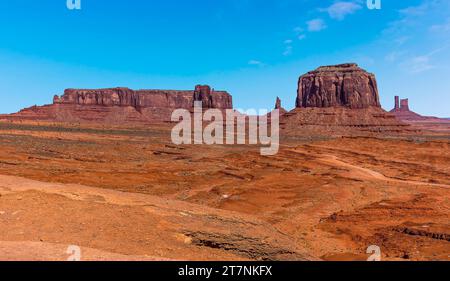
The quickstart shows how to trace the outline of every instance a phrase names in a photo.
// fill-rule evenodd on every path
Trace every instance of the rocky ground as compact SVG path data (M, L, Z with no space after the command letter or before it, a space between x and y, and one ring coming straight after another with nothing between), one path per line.
M0 260L64 260L68 258L67 249L69 245L80 246L83 260L367 260L366 249L371 245L380 246L383 260L450 260L450 159L449 138L442 134L438 137L414 136L398 138L352 137L283 138L279 154L271 157L260 156L258 147L240 146L174 146L169 140L169 126L129 129L113 127L26 123L0 123Z

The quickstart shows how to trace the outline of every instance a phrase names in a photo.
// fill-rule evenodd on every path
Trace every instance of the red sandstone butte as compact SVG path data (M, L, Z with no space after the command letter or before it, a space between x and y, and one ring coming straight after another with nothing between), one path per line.
M128 88L84 89L65 89L63 96L54 95L53 104L42 106L35 106L22 110L18 113L10 115L10 118L33 120L44 120L64 122L81 122L86 121L112 123L143 122L168 122L174 109L183 109L192 110L195 101L201 101L204 108L225 109L233 109L232 96L224 91L216 91L209 86L201 85L197 85L194 90L189 91L169 90L132 90Z
M446 134L446 132L450 132L450 120L443 118L434 117L430 116L423 116L417 113L410 110L409 103L409 99L400 99L397 95L395 98L395 107L390 111L396 118L396 119L405 123L413 125L416 128L426 131L441 134Z
M367 72L354 63L349 63L332 66L323 66L300 77L299 79L296 106L300 108L316 107L323 108L341 106L347 107L353 109L358 109L372 107L381 107L377 87L375 75Z
M423 116L414 112L410 110L409 103L409 99L401 99L401 101L399 96L395 96L395 107L390 112L394 114L396 117L398 119L406 122L411 121L423 121L435 119L439 119L438 118L434 117Z
M384 111L381 107L375 75L367 72L353 63L349 63L332 66L323 66L300 77L298 83L297 99L296 104L297 108L283 115L281 119L281 128L286 135L334 135L338 136L357 135L391 134L395 135L405 133L408 129L408 125L397 120L393 114Z

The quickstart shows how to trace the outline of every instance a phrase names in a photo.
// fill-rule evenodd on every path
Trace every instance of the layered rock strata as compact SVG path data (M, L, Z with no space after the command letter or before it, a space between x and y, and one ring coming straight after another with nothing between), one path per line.
M161 90L132 90L128 88L86 89L66 89L62 96L55 95L53 99L53 104L42 106L34 106L20 111L7 117L14 119L27 120L41 120L63 122L81 122L86 121L104 123L155 122L165 122L170 121L172 112L176 109L183 109L192 110L195 101L201 101L205 109L211 108L224 110L233 108L232 97L230 94L224 91L215 91L208 86L202 85L197 85L193 91Z
M349 63L332 66L323 66L300 77L298 83L298 87L296 104L297 108L320 107L318 108L336 107L340 106L354 109L358 109L372 107L381 107L379 97L375 75L361 69L357 64Z

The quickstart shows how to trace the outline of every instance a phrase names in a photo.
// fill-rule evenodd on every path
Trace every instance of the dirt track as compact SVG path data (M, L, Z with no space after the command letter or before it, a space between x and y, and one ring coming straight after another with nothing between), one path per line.
M335 155L331 155L323 154L321 159L318 159L318 161L331 166L332 167L338 167L343 168L348 170L349 177L354 177L355 179L368 180L377 180L397 183L402 184L420 185L434 187L450 188L450 185L442 184L427 183L419 181L413 181L390 178L376 171L358 166L353 165L340 160ZM294 152L297 152L297 150L290 150Z

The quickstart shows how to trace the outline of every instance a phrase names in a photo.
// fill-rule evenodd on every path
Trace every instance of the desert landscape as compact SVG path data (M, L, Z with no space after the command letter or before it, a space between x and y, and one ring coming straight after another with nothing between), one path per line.
M374 245L380 248L382 261L419 261L450 260L450 120L422 116L410 110L407 100L396 99L396 107L390 112L381 108L376 77L353 63L321 67L301 76L298 82L295 110L285 110L279 97L274 108L280 110L280 149L275 156L262 156L257 145L174 145L171 140L171 113L176 108L192 109L194 101L201 101L204 109L233 109L233 100L230 93L199 85L193 91L112 89L90 90L68 89L50 105L30 107L14 114L0 115L0 245L0 260L68 260L70 253L66 251L70 245L81 247L81 260L99 260L286 261L364 261L369 258L368 247Z

